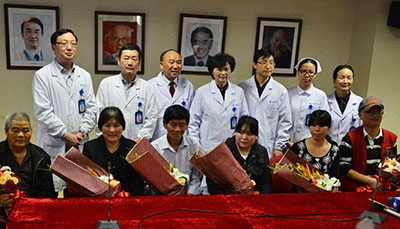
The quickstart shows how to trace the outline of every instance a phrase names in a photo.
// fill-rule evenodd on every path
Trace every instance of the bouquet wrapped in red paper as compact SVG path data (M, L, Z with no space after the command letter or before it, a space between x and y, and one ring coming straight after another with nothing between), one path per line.
M339 179L333 177L329 179L329 175L321 173L321 172L308 162L298 156L290 150L288 150L281 159L272 169L272 173L273 173L308 192L316 193L319 192L337 192L340 185Z
M89 196L108 196L108 173L101 167L92 161L82 154L76 149L73 147L63 156L58 155L50 167L50 171L63 179L80 191L85 194ZM111 178L110 181L111 189L110 187L111 196L115 196L119 192L121 188L120 182L116 180Z
M394 158L390 158L383 161L385 162L379 164L377 168L379 174L380 169L383 169L381 176L384 180L387 185L384 187L388 190L400 190L400 162L398 161Z
M146 138L142 138L131 150L127 155L126 159L128 162L135 170L157 194L168 195L182 195L186 194L188 188L187 185L189 178L188 176L184 176L185 182L178 183L178 181L181 176L179 172L170 169L170 165L158 152L150 143Z
M0 206L4 208L8 208L12 206L13 200L9 195L10 193L14 193L18 188L18 186L20 182L20 180L14 172L12 172L10 167L6 166L2 166L0 169Z
M203 155L199 150L195 152L189 160L193 165L195 167L209 179L217 184L228 194L253 194L253 183L249 176L236 160L226 144L223 142L218 145L218 146L208 153Z

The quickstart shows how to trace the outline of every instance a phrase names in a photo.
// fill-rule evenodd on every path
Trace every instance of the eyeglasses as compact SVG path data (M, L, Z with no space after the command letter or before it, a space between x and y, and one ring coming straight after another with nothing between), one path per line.
M256 62L259 64L265 66L269 66L267 65L271 66L275 66L277 64L273 62L260 61L262 62Z
M72 45L70 46L74 48L77 47L77 42L69 42L71 43L64 41L62 42L57 42L55 43L61 47L64 47L62 48L69 46L67 45Z
M363 111L367 114L370 115L378 115L383 114L384 110L382 109L371 109L367 111Z
M307 75L311 76L314 76L316 73L312 71L303 70L299 70L299 72L303 75L309 74Z

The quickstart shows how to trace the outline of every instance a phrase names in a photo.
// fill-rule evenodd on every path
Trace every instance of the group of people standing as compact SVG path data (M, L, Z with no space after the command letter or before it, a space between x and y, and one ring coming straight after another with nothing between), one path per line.
M378 122L378 134L371 136L365 124L364 111L372 116L383 115L383 105L381 100L364 100L350 91L354 78L354 71L350 65L340 65L334 70L333 79L336 90L329 96L313 86L312 82L321 70L321 65L317 60L310 58L301 59L296 68L299 81L299 86L287 89L272 77L275 65L273 53L266 49L257 50L253 58L254 75L237 86L229 81L231 74L235 69L235 58L221 52L210 59L207 65L212 80L195 91L191 82L181 76L182 57L176 50L168 49L160 55L160 74L147 81L136 75L143 57L139 46L127 43L119 51L117 61L122 73L102 79L95 97L90 74L73 62L77 51L78 39L71 29L61 29L51 35L51 44L56 58L35 73L32 85L34 113L38 121L37 145L44 149L53 161L58 154L63 155L71 147L77 148L96 163L105 168L111 161L111 173L122 183L122 189L133 195L144 195L145 183L123 158L141 137L147 138L164 158L180 171L190 175L188 194L224 193L220 188L203 176L187 161L197 148L206 154L224 140L239 163L256 181L255 189L262 193L269 193L272 189L271 175L267 166L271 158L281 155L290 146L297 154L332 176L337 176L342 165L347 168L343 175L354 180L363 181L348 175L355 171L362 173L362 168L352 169L351 138L347 133L354 128L363 131L362 120L370 138L382 136L386 145L386 135L393 137L388 145L395 148L397 135L383 131ZM66 188L66 182L53 175L54 188L57 193ZM88 134L96 127L98 138L88 142ZM15 119L10 119L7 129L20 120L30 121L17 115ZM344 158L340 158L341 142L344 136L342 146L348 148ZM18 165L24 167L23 174L35 168L27 167L18 160ZM370 161L371 156L366 156L367 164L377 164L376 160ZM23 155L11 150L16 159ZM24 150L23 158L31 152ZM381 113L374 110L381 107Z

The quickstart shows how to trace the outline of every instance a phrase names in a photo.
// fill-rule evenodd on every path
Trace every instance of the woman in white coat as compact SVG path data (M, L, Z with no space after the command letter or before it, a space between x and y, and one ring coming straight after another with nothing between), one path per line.
M355 94L350 90L352 86L354 79L354 72L353 68L349 65L340 65L335 68L333 75L333 81L335 85L335 91L328 96L328 102L332 119L332 126L328 134L332 139L340 145L342 139L346 134L349 131L363 124L358 115L358 106L362 99L361 97Z
M292 115L292 126L289 130L290 138L290 142L297 142L311 136L308 125L308 120L312 112L316 110L324 110L329 111L329 108L326 95L323 91L314 87L312 83L318 73L322 71L322 69L318 61L312 58L303 58L295 67L299 80L299 85L288 89L289 98Z
M229 82L229 78L235 67L235 61L233 57L227 54L217 54L212 59L208 66L209 72L213 80L209 83L199 88L196 93L190 109L190 114L189 135L196 139L200 144L202 152L206 153L210 151L220 143L233 135L238 121L242 115L248 115L248 108L243 89L238 86Z

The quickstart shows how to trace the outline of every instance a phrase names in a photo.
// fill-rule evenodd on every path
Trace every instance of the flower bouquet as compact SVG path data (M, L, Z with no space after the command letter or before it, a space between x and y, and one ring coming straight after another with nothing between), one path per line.
M170 169L171 166L168 163L157 151L150 143L146 138L142 138L131 150L127 155L126 159L128 162L135 170L157 194L168 195L182 195L186 194L188 188L186 184L189 179L189 176L183 176L186 180L184 184L182 181L178 184L179 178L183 178L179 174L175 169Z
M89 196L108 196L108 173L101 167L95 163L79 152L76 148L73 147L63 156L58 155L50 167L50 171L63 179L73 186L81 192ZM119 192L121 188L120 182L114 179L110 179L111 189L110 187L111 196L115 196ZM111 173L109 177L112 177Z
M218 146L208 153L206 154L201 153L199 150L195 152L189 160L193 165L195 167L209 179L217 184L228 194L253 194L253 184L249 176L236 160L226 144L223 142L218 145Z
M275 166L271 168L273 173L308 192L337 192L340 185L340 180L334 177L330 178L328 174L323 174L317 169L308 162L299 157L294 153L289 149Z
M385 181L389 182L389 185L386 185L387 190L395 190L400 189L400 163L394 158L389 158L384 161L383 164L381 163L377 166L378 174L381 169L383 169L381 176Z
M9 194L15 192L18 188L18 186L20 182L20 180L14 172L12 172L10 167L6 166L2 166L0 169L0 201L1 207L6 208L8 208L12 206L13 200L10 196Z

